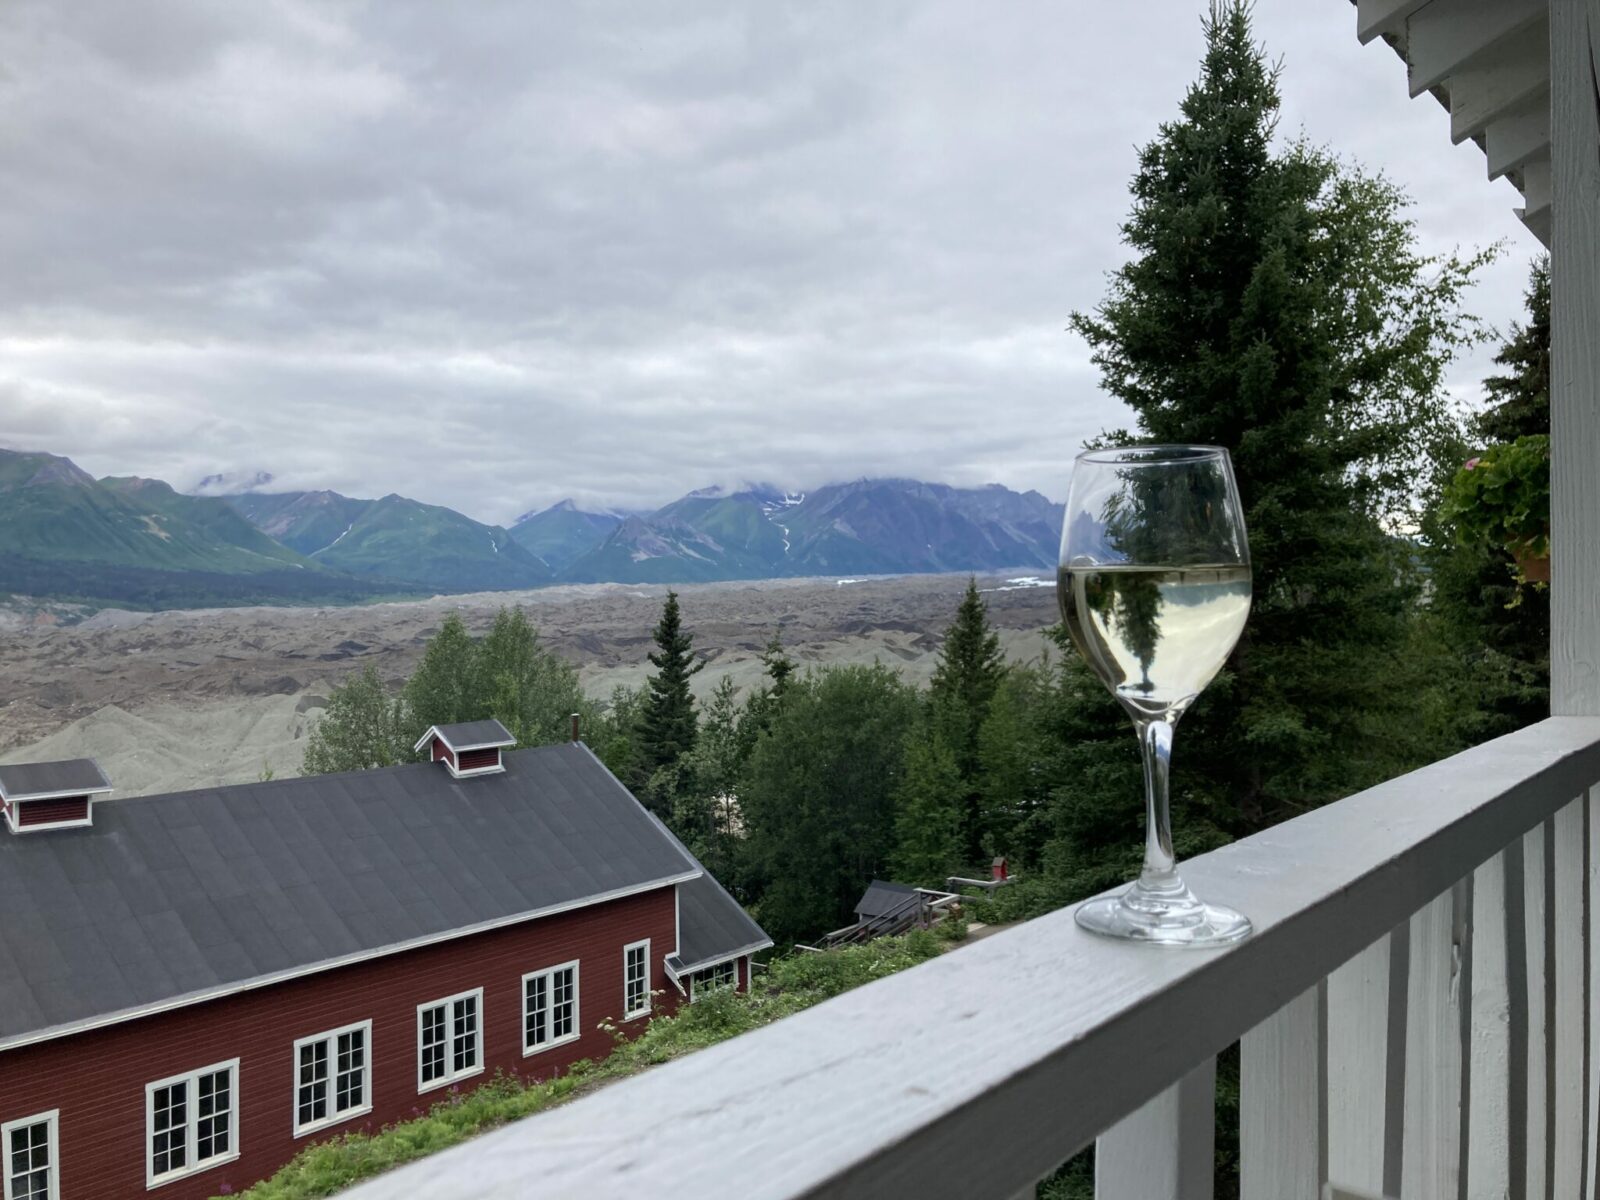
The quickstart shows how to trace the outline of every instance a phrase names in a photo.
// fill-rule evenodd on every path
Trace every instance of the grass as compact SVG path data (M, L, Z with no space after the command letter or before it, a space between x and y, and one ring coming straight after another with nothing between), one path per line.
M582 1060L554 1079L530 1083L502 1074L471 1091L452 1093L415 1119L387 1126L375 1133L346 1134L308 1147L272 1176L240 1194L253 1200L306 1200L330 1196L358 1182L469 1139L481 1133L563 1103L610 1080L625 1077L804 1010L831 997L938 956L948 939L920 931L863 945L775 960L747 996L727 990L710 993L672 1016L654 1018L638 1039L620 1042L605 1060Z

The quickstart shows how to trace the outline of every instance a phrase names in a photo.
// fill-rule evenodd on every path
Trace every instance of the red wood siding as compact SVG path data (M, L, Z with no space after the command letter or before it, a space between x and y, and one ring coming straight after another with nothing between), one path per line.
M378 1127L419 1114L448 1095L448 1088L417 1093L417 1005L481 986L484 1073L460 1083L465 1090L491 1079L497 1069L542 1078L580 1058L603 1058L613 1043L597 1024L623 1011L623 945L649 936L655 1012L672 1012L679 1001L661 965L676 946L674 889L667 888L400 954L0 1054L0 1122L58 1108L62 1200L121 1200L146 1194L145 1084L180 1073L239 1057L239 1159L157 1187L162 1200L202 1200L230 1187L234 1193L270 1174L307 1143L351 1130ZM301 1138L293 1137L294 1040L371 1018L372 1114ZM521 976L575 959L579 960L578 1040L523 1058ZM641 1019L621 1026L626 1032L643 1030Z
M463 751L458 756L458 769L463 772L500 765L500 751L497 747L479 750Z
M446 761L454 763L455 758L451 750L439 739L435 738L432 742L432 761Z
M17 806L17 823L19 828L56 823L88 820L90 800L86 795L45 800L19 802Z

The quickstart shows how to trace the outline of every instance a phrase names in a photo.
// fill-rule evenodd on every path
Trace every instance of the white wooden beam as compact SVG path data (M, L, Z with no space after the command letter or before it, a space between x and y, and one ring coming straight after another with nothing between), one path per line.
M1406 1027L1405 1118L1401 1196L1408 1197L1455 1197L1460 1188L1463 1076L1463 1016L1461 978L1470 948L1464 889L1456 888L1442 894L1412 917Z
M1508 856L1515 854L1520 863L1520 845L1490 859L1473 876L1470 990L1469 1089L1466 1195L1474 1197L1507 1197L1511 1195L1510 1110L1511 1052L1511 1007L1508 980L1508 909L1506 885ZM1521 887L1520 870L1514 876ZM1521 904L1514 906L1520 919Z
M1489 179L1496 179L1533 161L1548 161L1550 157L1551 134L1548 94L1543 92L1522 108L1490 123L1485 130L1484 145Z
M1457 143L1481 135L1491 122L1548 91L1550 75L1548 20L1541 18L1503 42L1491 59L1464 67L1451 75L1449 83L1452 140Z
M1540 824L1522 839L1522 867L1524 886L1524 1011L1526 1051L1523 1089L1512 1093L1512 1101L1523 1105L1524 1131L1520 1146L1525 1186L1521 1194L1533 1200L1548 1196L1549 1105L1548 1100L1549 1045L1548 997L1547 912L1546 880L1548 872L1546 827ZM1515 1170L1517 1143L1513 1140L1513 1166Z
M1406 19L1406 53L1410 94L1415 97L1444 82L1448 77L1511 36L1539 22L1549 0L1434 0Z
M1550 915L1555 935L1553 973L1550 983L1555 998L1552 1060L1554 1106L1550 1133L1554 1144L1552 1190L1555 1196L1581 1197L1585 1152L1585 1029L1587 1002L1583 933L1583 881L1586 853L1583 811L1584 799L1579 797L1554 816L1554 905Z
M1551 439L1552 465L1551 706L1554 714L1600 714L1600 335L1600 166L1600 113L1597 109L1595 65L1600 59L1600 12L1596 0L1551 0L1551 28L1554 227L1552 253Z
M1550 230L1553 203L1552 162L1532 161L1518 171L1521 177L1520 186L1524 196L1524 205L1517 213L1537 235L1541 229ZM1560 499L1555 486L1557 451L1556 438L1552 435L1552 546L1554 547L1555 526L1560 520ZM1552 431L1554 434L1555 406L1552 403ZM1550 242L1548 232L1540 238L1548 245ZM1552 662L1552 681L1558 672ZM1552 702L1554 707L1555 696L1553 691ZM1555 569L1553 565L1552 574L1554 581ZM1552 603L1554 607L1555 597L1553 592ZM1554 323L1554 308L1551 316Z
M1328 1037L1327 1088L1328 1128L1328 1181L1336 1187L1380 1196L1384 1186L1386 1120L1389 1083L1390 964L1393 934L1380 939L1330 975L1327 982ZM1403 989L1397 999L1403 1004Z
M1212 1200L1214 1171L1215 1057L1210 1057L1190 1073L1097 1139L1095 1161L1095 1200Z
M1290 1002L1244 1036L1241 1042L1240 1137L1240 1200L1320 1200L1327 1169L1327 1130L1324 1105L1326 1060L1325 985L1317 985Z
M1356 0L1357 14L1357 35L1360 42L1364 45L1385 34L1394 34L1403 30L1406 18L1426 4L1430 0Z

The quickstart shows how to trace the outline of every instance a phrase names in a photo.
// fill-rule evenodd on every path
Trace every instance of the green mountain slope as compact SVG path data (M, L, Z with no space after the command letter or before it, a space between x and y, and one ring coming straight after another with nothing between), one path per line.
M585 555L598 548L622 524L622 518L606 513L593 513L580 510L568 499L539 512L526 514L510 527L509 532L513 540L559 573Z
M374 501L346 497L335 492L323 491L276 493L247 493L225 497L222 501L269 537L304 555L310 555L329 546L350 528Z
M548 565L511 539L506 528L478 523L451 509L425 504L392 494L370 504L340 536L312 556L319 564L360 576L372 576L425 585L443 591L489 590L527 588L550 582L554 574Z

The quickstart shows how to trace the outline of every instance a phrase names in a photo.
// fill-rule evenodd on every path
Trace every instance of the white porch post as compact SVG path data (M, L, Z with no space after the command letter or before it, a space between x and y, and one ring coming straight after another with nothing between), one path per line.
M1600 102L1597 98L1596 69L1600 59L1600 0L1550 0L1553 191L1551 416L1552 430L1552 600L1551 705L1553 715L1600 716Z

